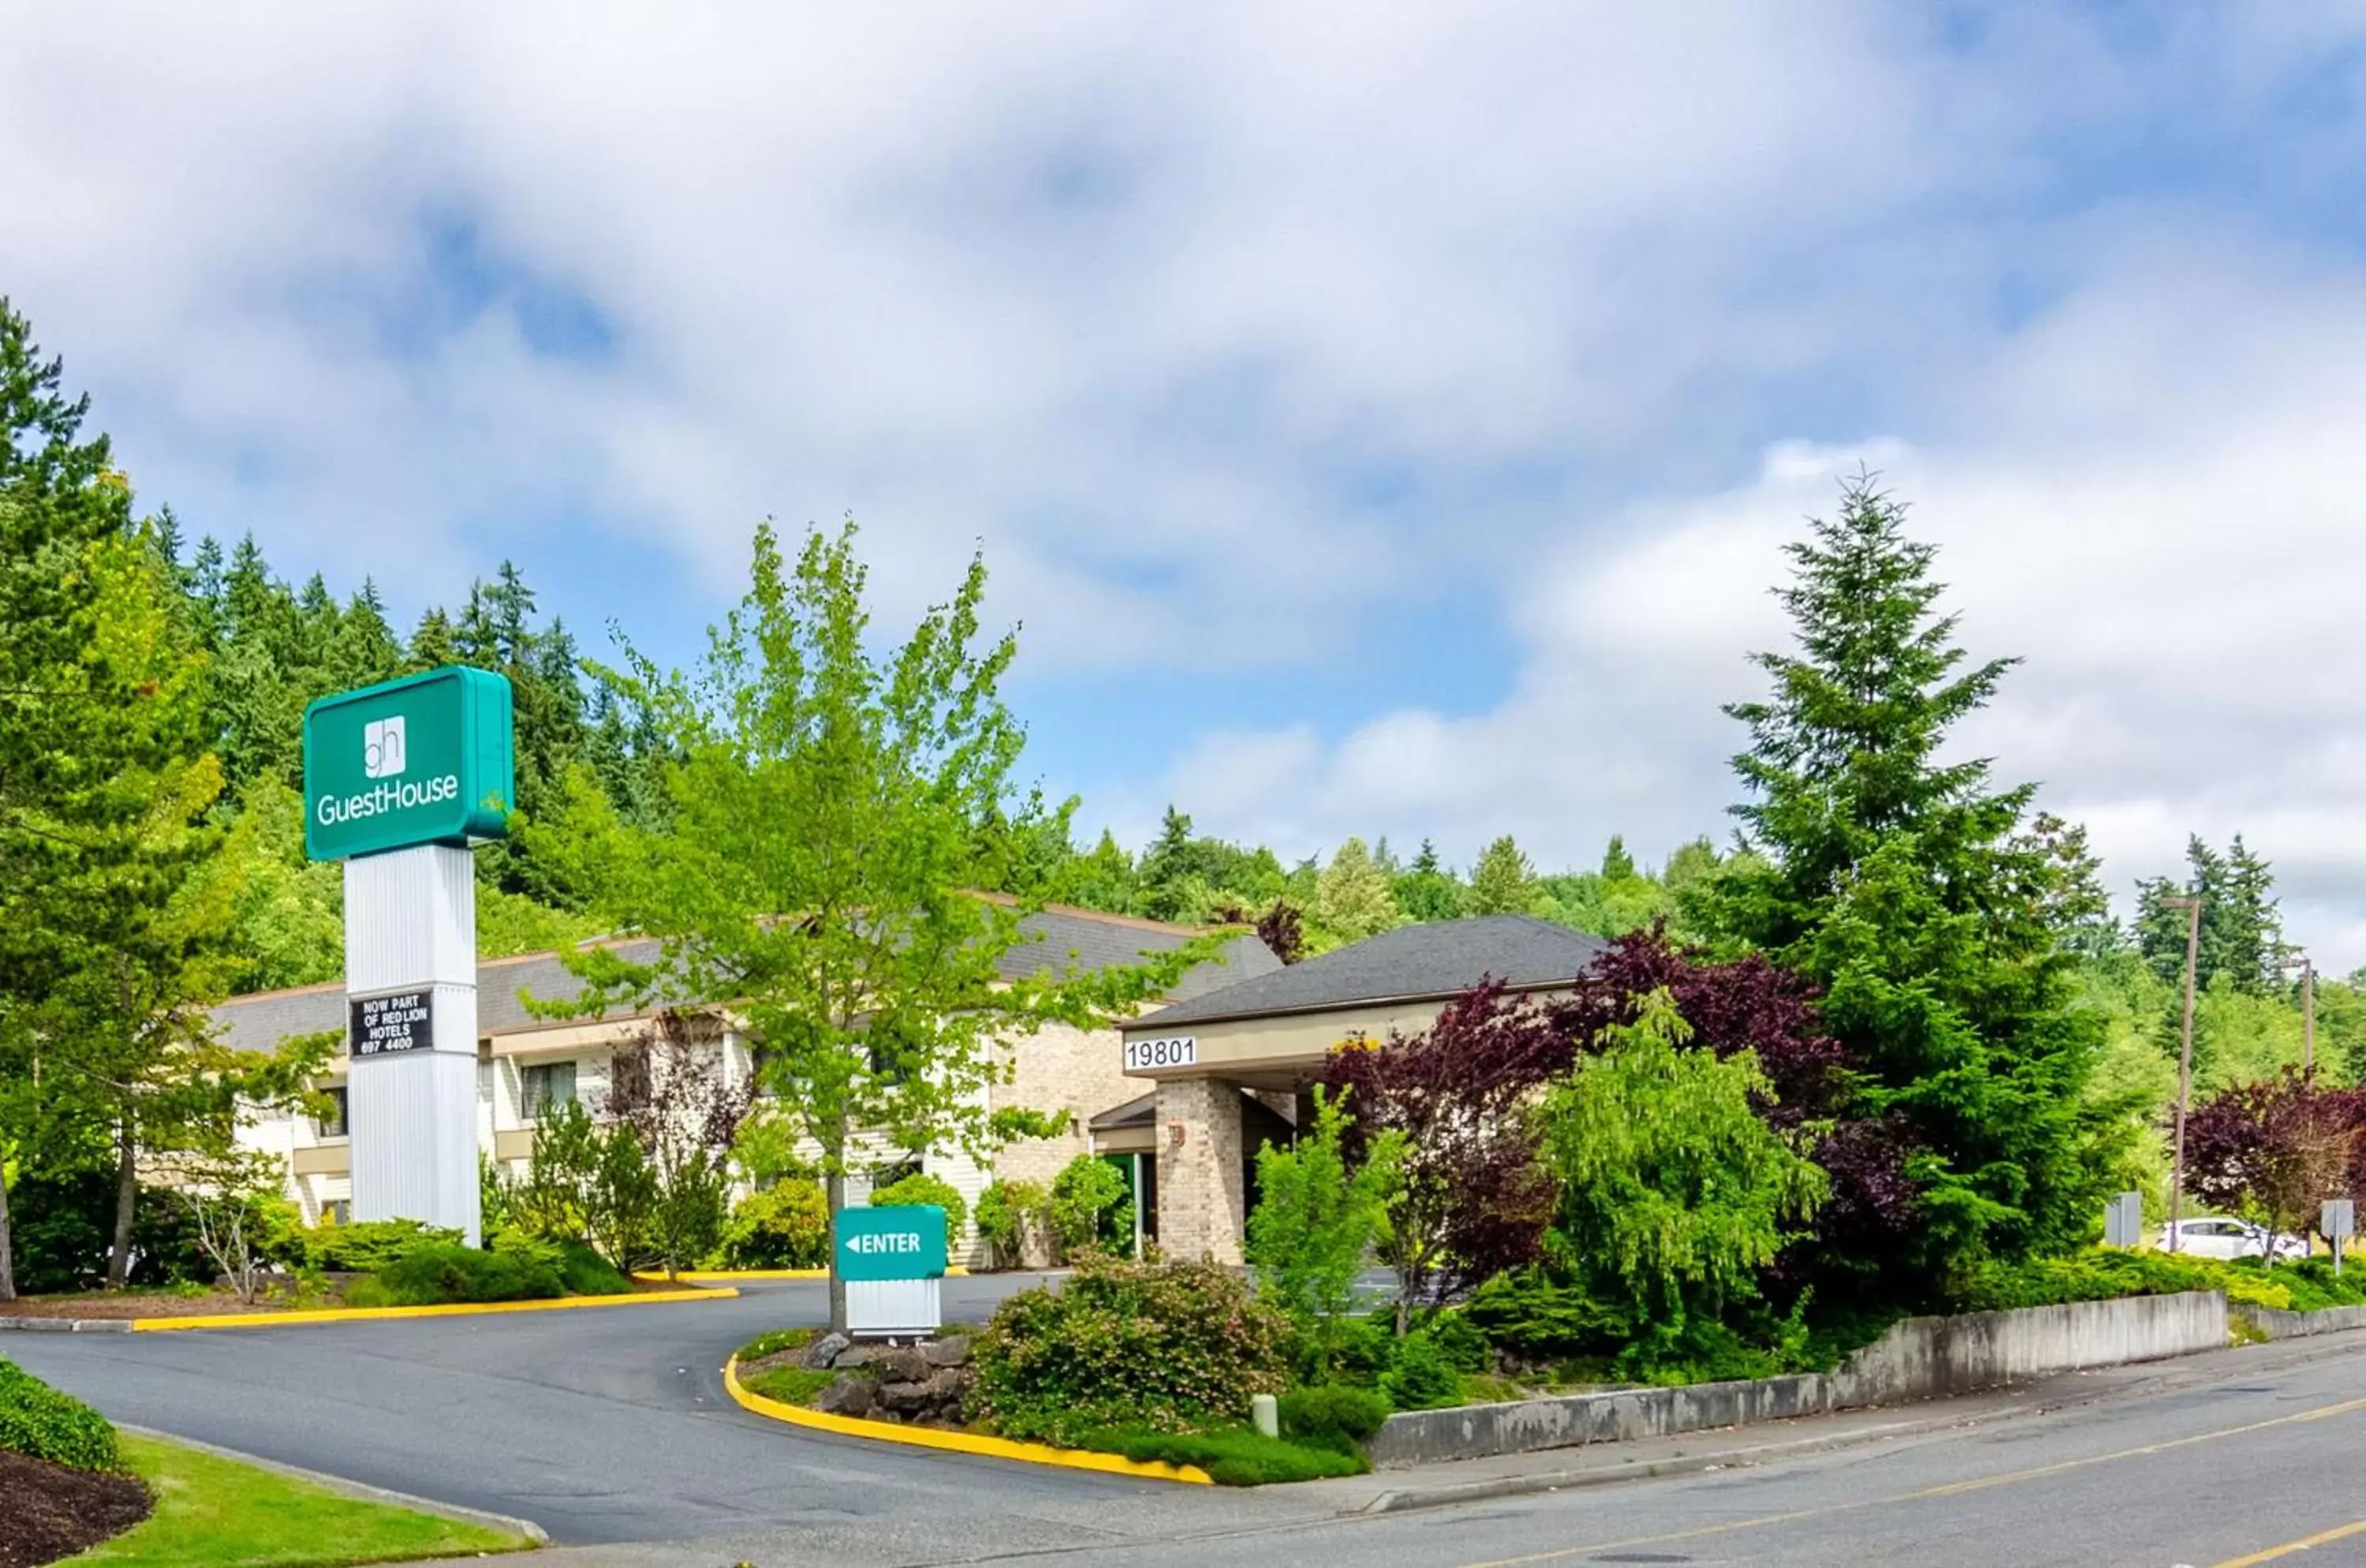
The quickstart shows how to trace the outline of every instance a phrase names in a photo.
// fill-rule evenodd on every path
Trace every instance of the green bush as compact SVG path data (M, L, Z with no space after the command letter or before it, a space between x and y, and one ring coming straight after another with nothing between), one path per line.
M0 1360L0 1450L72 1468L93 1471L112 1471L119 1468L117 1437L112 1425L89 1406L56 1390L6 1360Z
M459 1244L462 1235L458 1230L432 1227L411 1218L312 1226L301 1232L298 1241L301 1258L293 1260L307 1268L330 1272L374 1273L423 1243Z
M873 1207L935 1205L945 1210L948 1247L957 1247L967 1222L967 1202L957 1190L939 1177L916 1173L881 1189L874 1190L870 1200Z
M540 1258L513 1252L486 1252L449 1242L429 1242L417 1245L372 1276L384 1305L423 1305L557 1298L567 1292L559 1269Z
M1448 1363L1459 1372L1476 1373L1488 1370L1488 1344L1482 1333L1460 1311L1446 1311L1436 1314L1421 1326L1420 1332L1432 1339Z
M989 1248L989 1267L1015 1268L1024 1261L1029 1237L1049 1235L1049 1194L1041 1183L1023 1180L997 1180L988 1184L979 1196L975 1217L977 1234Z
M574 1239L554 1240L535 1236L512 1227L492 1234L488 1249L496 1255L516 1258L524 1265L544 1267L557 1273L567 1293L576 1295L611 1295L629 1293L635 1288L633 1281L584 1243Z
M105 1284L118 1193L112 1167L60 1176L21 1175L10 1182L11 1250L17 1289L27 1294L69 1293L99 1289ZM166 1189L142 1187L136 1199L130 1284L157 1288L188 1281L210 1287L218 1273L196 1240L194 1222L186 1205Z
M1527 1267L1495 1276L1480 1284L1460 1310L1460 1315L1495 1348L1527 1364L1542 1365L1574 1358L1613 1353L1628 1337L1628 1322L1624 1312L1596 1301L1583 1286L1560 1280L1541 1267Z
M1246 1420L1253 1393L1279 1392L1284 1382L1290 1328L1282 1314L1253 1299L1245 1282L1221 1267L1204 1263L1130 1264L1087 1253L1064 1289L1032 1289L1006 1299L973 1348L975 1376L970 1414L1013 1438L1070 1443L1095 1428L1183 1432L1232 1426Z
M1126 1179L1111 1161L1088 1153L1078 1155L1056 1175L1050 1188L1048 1216L1057 1253L1064 1260L1096 1245L1115 1253L1131 1254L1133 1244L1133 1209Z
M1266 1438L1251 1428L1227 1428L1205 1433L1187 1434L1109 1428L1084 1434L1079 1445L1097 1451L1119 1453L1137 1462L1198 1466L1218 1484L1239 1486L1297 1482L1364 1473L1370 1467L1359 1453Z
M1376 1433L1391 1411L1386 1396L1369 1389L1335 1384L1290 1389L1278 1401L1281 1435L1302 1443L1352 1452L1355 1445Z
M1381 1377L1381 1389L1399 1409L1416 1410L1447 1407L1461 1403L1461 1377L1449 1358L1435 1337L1426 1332L1414 1332L1397 1340L1389 1369Z
M820 1268L828 1262L829 1232L827 1199L819 1183L808 1179L792 1177L752 1193L732 1208L715 1261L728 1269L772 1269Z

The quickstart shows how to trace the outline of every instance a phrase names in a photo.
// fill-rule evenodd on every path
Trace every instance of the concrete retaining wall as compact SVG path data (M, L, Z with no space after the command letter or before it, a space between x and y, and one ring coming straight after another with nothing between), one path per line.
M2303 1313L2239 1303L2229 1309L2234 1315L2248 1324L2255 1332L2270 1341L2366 1328L2366 1306L2345 1306Z
M2222 1293L2206 1292L1902 1321L1831 1373L1557 1397L1392 1416L1366 1447L1378 1468L1679 1434L1966 1393L2059 1372L2173 1357L2224 1347L2228 1339L2228 1310Z

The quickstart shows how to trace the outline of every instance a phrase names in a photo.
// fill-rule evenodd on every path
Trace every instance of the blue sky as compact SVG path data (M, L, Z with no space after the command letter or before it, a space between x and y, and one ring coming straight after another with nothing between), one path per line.
M901 9L893 24L822 9L247 6L227 18L165 6L0 4L0 283L88 388L143 492L202 532L254 533L283 571L377 581L406 613L513 558L594 650L609 620L675 659L735 592L753 522L861 519L886 624L947 590L982 540L1002 615L1027 626L1017 698L1045 783L1137 841L1171 798L1211 829L1311 853L1349 833L1436 841L1452 860L1510 830L1547 866L1590 863L1613 830L1650 856L1721 825L1735 735L1717 706L1754 688L1744 655L1782 635L1766 597L1783 540L1860 461L1884 468L1938 540L1973 649L2029 660L1968 740L2092 827L2117 886L2172 867L2187 832L2245 833L2280 865L2294 929L2329 968L2366 962L2366 692L2351 632L2366 553L2366 6L2351 5L1324 5Z

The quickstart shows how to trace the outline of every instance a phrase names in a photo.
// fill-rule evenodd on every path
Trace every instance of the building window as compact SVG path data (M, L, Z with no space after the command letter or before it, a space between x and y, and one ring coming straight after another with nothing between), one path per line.
M523 1116L525 1121L539 1121L546 1112L576 1103L576 1064L572 1061L528 1066L523 1068Z
M326 1139L348 1136L348 1089L344 1088L332 1088L320 1092L331 1108L325 1114L316 1117L314 1122L316 1137Z

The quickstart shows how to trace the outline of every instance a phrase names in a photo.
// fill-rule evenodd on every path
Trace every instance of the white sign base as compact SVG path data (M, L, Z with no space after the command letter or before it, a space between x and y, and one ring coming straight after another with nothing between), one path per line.
M848 1332L857 1337L903 1337L934 1333L942 1325L941 1278L909 1280L847 1281Z
M349 1002L403 992L427 992L429 1038L400 1050L353 1057L349 1066L348 1103L353 1219L359 1221L407 1218L461 1232L472 1246L480 1240L477 1121L478 1041L473 864L467 849L422 845L344 862L345 984Z

